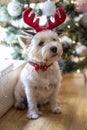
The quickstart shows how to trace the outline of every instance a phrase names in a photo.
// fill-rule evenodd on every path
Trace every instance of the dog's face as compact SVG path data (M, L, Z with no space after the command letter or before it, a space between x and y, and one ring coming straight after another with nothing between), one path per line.
M61 56L62 54L62 48L59 37L58 36L55 32L48 30L44 31L38 33L32 38L31 42L28 47L27 50L29 59L34 61L46 63L51 63L58 60Z

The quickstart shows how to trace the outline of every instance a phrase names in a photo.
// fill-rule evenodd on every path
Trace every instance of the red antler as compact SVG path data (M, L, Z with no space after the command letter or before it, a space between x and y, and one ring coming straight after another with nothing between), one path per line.
M50 18L48 19L48 23L47 27L43 27L39 26L39 18L37 18L34 22L35 15L33 12L29 17L29 14L32 10L32 8L27 8L24 12L23 14L23 18L24 22L33 28L38 32L45 30L53 29L54 28L61 24L65 21L66 15L65 11L61 8L57 8L58 14L56 12L54 15L54 20L55 18L54 22L51 22Z

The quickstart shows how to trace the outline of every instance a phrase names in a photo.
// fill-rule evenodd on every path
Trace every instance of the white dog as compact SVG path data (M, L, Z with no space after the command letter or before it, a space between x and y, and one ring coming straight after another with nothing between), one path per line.
M42 105L48 102L49 102L52 112L56 113L60 113L61 112L60 108L57 103L57 99L56 97L58 94L58 90L60 86L61 80L61 75L60 70L58 65L58 61L62 54L62 48L59 37L58 36L56 33L50 30L45 30L47 31L42 31L37 33L32 39L31 42L29 37L25 37L21 39L23 40L27 47L28 61L21 73L20 78L14 92L15 98L15 107L20 109L24 109L25 107L25 101L27 98L28 110L28 118L30 118L35 119L39 117L39 111L37 106L40 105ZM24 46L23 44L22 46Z

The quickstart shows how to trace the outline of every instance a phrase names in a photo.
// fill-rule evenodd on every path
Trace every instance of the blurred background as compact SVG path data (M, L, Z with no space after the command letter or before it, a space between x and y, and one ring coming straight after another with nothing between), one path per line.
M22 60L27 60L27 57L25 49L21 48L21 47L18 40L18 35L24 34L24 32L28 32L29 31L34 32L34 30L30 27L25 24L22 19L22 14L25 9L29 7L31 7L33 8L33 12L37 15L36 16L40 18L40 26L45 26L47 22L47 18L50 17L53 19L53 15L56 11L57 7L63 7L66 12L67 17L64 23L56 28L55 29L56 32L60 34L61 34L61 38L63 49L63 53L62 57L59 62L59 63L61 70L62 73L74 71L79 72L87 68L87 0L40 0L0 0L0 60L6 59L5 60L9 59Z

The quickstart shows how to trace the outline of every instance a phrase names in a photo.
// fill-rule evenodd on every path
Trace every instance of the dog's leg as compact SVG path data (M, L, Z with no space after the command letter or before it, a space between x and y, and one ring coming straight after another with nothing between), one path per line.
M26 86L25 89L25 91L27 99L28 107L28 112L27 117L30 119L37 119L39 116L39 112L37 106L37 100L36 95L34 91L35 91L34 87L33 87L28 84L29 86L30 87Z
M27 107L26 103L26 99L25 94L21 87L20 88L20 83L19 81L15 89L14 94L15 101L14 105L16 109L22 110L26 108Z
M53 113L61 113L61 109L58 105L57 99L58 89L55 89L55 90L51 96L50 99L49 104L50 102L51 109Z
M27 107L26 103L21 96L20 98L16 99L18 98L15 99L15 104L14 105L16 109L23 110ZM20 99L20 100L19 101L19 99Z

